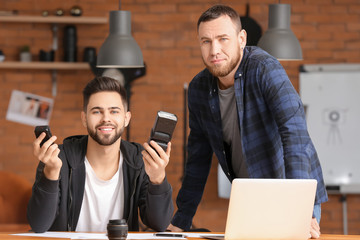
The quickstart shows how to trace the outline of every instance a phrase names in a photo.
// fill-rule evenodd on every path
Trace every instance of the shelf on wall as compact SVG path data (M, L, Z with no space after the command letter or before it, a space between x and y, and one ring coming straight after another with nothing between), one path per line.
M40 70L51 70L52 74L52 95L55 97L57 93L57 70L87 70L91 69L89 63L83 62L22 62L10 61L6 61L4 62L0 62L0 69L19 69Z
M56 51L58 48L58 38L57 33L59 24L105 24L109 21L107 17L91 17L81 16L77 17L73 16L32 16L12 15L10 16L0 16L0 22L15 23L47 23L51 24L51 28L53 35L53 39L52 50ZM26 62L7 61L3 62L0 62L0 69L23 69L46 70L52 70L52 95L56 97L57 87L57 70L86 70L90 69L90 65L85 62L30 62Z
M82 16L78 17L66 16L49 16L45 17L41 16L27 16L15 15L13 16L0 16L0 22L19 22L40 23L53 23L74 24L104 24L108 22L108 18L106 17L90 17Z
M91 68L90 67L89 63L85 62L25 62L7 61L3 61L5 62L0 62L0 69L28 69L59 70L88 70Z

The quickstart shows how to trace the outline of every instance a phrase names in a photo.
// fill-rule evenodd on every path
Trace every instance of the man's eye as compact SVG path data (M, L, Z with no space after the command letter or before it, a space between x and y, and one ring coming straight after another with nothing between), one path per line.
M120 112L116 110L112 110L111 113L114 114L118 114Z
M201 42L201 44L206 44L210 43L210 40L208 39L202 39Z

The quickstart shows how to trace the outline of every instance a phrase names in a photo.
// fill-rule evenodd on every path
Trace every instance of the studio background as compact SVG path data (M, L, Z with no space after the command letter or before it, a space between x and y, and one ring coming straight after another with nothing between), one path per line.
M174 189L174 201L180 188L183 169L183 151L184 105L183 86L204 68L201 58L196 32L196 22L201 13L214 4L220 3L229 5L238 11L241 16L246 15L246 3L250 4L250 16L258 22L264 32L267 28L268 20L268 5L279 2L274 0L227 0L221 1L204 0L123 0L121 9L132 12L132 33L140 47L147 67L145 76L133 81L131 91L130 108L132 115L129 140L141 143L147 140L157 111L162 110L174 113L180 118L173 137L171 159L167 169L167 176ZM11 171L23 176L30 182L34 182L36 166L38 162L32 155L32 143L34 139L34 128L30 126L8 121L5 118L11 92L14 89L35 94L54 99L54 106L50 122L52 133L58 136L57 143L61 143L64 138L70 135L87 134L80 121L80 112L82 108L82 90L86 83L95 76L90 70L57 70L57 97L52 96L51 70L0 69L0 170ZM295 61L281 62L295 87L299 92L299 67L304 64L323 63L360 63L360 0L287 0L280 3L291 3L291 28L301 43L304 61ZM0 48L6 57L4 61L19 61L19 46L29 45L34 61L38 60L39 49L50 50L52 42L51 24L43 23L18 23L0 22ZM83 16L94 16L107 17L110 10L118 10L118 1L112 0L0 0L0 10L18 10L18 15L41 15L42 10L48 10L52 16L57 8L64 9L66 16L75 4L83 9ZM195 227L205 227L213 231L224 231L228 200L217 198L217 163L215 159L203 199L194 220ZM83 52L86 47L95 47L97 52L108 34L109 24L75 24L77 31L77 61L82 61ZM328 203L323 204L321 228L322 233L343 233L341 195L332 194ZM348 195L348 222L349 234L360 234L360 197L356 195ZM63 61L63 32L66 24L60 24L58 33L59 41L59 49L55 54L55 61Z

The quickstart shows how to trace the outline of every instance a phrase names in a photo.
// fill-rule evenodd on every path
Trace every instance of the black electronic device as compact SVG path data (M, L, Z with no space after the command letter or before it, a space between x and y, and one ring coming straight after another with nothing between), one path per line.
M38 138L42 132L45 132L46 134L45 138L44 138L40 144L40 147L42 147L42 146L45 142L51 138L52 134L51 135L50 127L48 125L44 125L42 126L36 126L34 131L35 133L36 138Z
M154 236L158 237L171 238L186 238L187 236L187 235L180 233L173 233L162 232L158 233L154 233Z
M167 112L162 111L158 111L156 119L153 127L151 130L151 132L149 141L150 143L150 140L154 140L161 147L166 151L168 142L170 142L174 130L177 122L177 117L175 114Z

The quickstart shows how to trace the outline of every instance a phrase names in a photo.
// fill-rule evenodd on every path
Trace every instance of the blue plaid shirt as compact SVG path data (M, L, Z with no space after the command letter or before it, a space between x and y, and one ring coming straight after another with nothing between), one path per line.
M235 75L234 85L244 160L246 161L247 169L250 178L281 178L314 179L318 181L315 205L327 201L327 196L320 163L314 146L308 134L302 102L298 94L292 85L285 71L279 62L260 48L254 47L246 47L239 67ZM217 82L217 78L211 75L209 70L205 69L196 75L189 85L188 100L190 134L188 140L188 157L183 182L177 198L178 210L173 219L171 224L186 230L190 228L192 220L202 196L211 165L212 155L215 154L223 170L231 182L234 178L231 167L231 161L226 153L224 148Z

